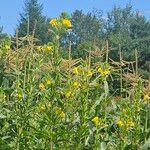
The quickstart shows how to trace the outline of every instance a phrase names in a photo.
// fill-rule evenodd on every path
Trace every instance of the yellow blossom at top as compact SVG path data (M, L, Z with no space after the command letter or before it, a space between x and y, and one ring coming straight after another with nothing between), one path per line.
M65 113L60 109L62 108L57 108L56 113L59 117L64 118L65 118Z
M53 19L50 21L50 25L55 26L59 25L58 24L58 23L57 19Z
M5 49L9 50L10 49L10 45L5 45Z
M103 71L103 70L100 66L98 69L98 73L102 73Z
M91 70L88 70L87 75L87 77L91 77L93 74Z
M22 92L18 92L16 95L16 97L19 99L17 100L21 100L23 97L23 93Z
M45 104L40 104L39 107L40 111L45 111L46 109Z
M73 67L73 71L72 71L74 75L78 75L79 74L78 69L76 66L74 69Z
M40 83L39 85L39 89L42 91L46 90L45 89L45 87L43 83Z
M57 108L56 111L56 113L57 115L61 113L62 109L61 111L61 108Z
M71 97L71 91L67 91L65 94L66 99L67 98Z
M121 127L124 125L124 124L122 120L118 120L117 123L118 126Z
M103 73L104 76L106 76L110 74L110 71L108 70L104 70Z
M59 116L62 118L65 118L65 113L62 111Z
M51 78L47 78L49 79L46 79L46 83L47 85L51 85L53 82Z
M100 121L100 118L98 117L94 117L92 120L92 121L95 125L99 125Z
M72 27L71 21L67 19L63 19L62 22L63 25L69 28Z
M75 81L73 84L73 85L75 88L79 88L81 86L79 82Z
M150 99L149 95L146 94L143 99L146 101L150 100Z
M98 74L99 72L102 76L106 76L110 74L110 70L108 69L102 69L100 66L98 69Z
M53 46L46 46L46 50L47 52L51 52L53 48Z

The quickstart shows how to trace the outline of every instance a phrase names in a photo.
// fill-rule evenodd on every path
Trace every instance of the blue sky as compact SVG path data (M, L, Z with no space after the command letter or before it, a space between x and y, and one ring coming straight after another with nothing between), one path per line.
M150 0L39 0L40 3L43 3L44 8L43 10L43 14L49 17L55 17L59 15L62 11L67 11L65 12L71 13L75 10L77 9L81 10L81 9L85 12L92 11L93 8L99 9L103 10L104 13L111 10L111 9L114 5L115 4L120 6L124 6L130 1L133 7L133 10L138 10L142 13L150 20ZM19 13L22 12L23 4L24 4L24 0L1 0L0 3L0 27L2 24L3 28L3 31L9 33L9 34L13 34L14 30L19 19Z

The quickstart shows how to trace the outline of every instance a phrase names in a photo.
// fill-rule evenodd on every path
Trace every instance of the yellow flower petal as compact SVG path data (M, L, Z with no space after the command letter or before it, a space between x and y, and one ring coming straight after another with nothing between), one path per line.
M118 120L117 123L118 126L121 127L124 125L124 124L122 120Z
M67 19L63 19L62 24L63 22L63 25L69 28L72 26L71 21Z
M76 66L74 69L73 67L73 71L72 71L74 75L78 75L79 74L78 69Z
M55 26L59 25L58 24L58 23L57 19L53 19L50 21L50 25Z
M145 97L143 99L146 101L150 100L149 94L148 96L147 94L143 96Z
M94 117L92 120L92 121L95 125L99 125L100 123L100 118L98 117Z

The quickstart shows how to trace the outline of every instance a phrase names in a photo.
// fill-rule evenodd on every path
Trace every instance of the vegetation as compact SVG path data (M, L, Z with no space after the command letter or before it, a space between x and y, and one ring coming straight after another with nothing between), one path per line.
M21 37L25 37L27 35L35 35L33 36L37 39L37 43L40 44L42 44L47 43L50 39L49 33L48 35L47 33L49 25L48 27L48 25L49 19L42 15L42 11L43 7L42 5L38 3L38 0L26 0L24 4L24 13L23 11L20 15L20 20L16 30L16 36Z
M130 4L125 8L115 7L112 11L108 13L108 20L102 19L102 12L96 12L84 14L81 11L76 11L70 16L63 12L59 17L49 20L47 28L47 42L37 42L38 34L32 30L25 35L25 38L19 36L19 31L16 35L16 38L11 40L7 37L2 40L0 44L0 149L5 150L68 150L72 149L79 150L145 150L149 150L150 132L150 81L149 76L144 76L141 72L145 71L148 75L148 69L145 61L149 59L149 23L144 17L133 13ZM16 43L12 48L12 42Z
M86 14L79 10L74 11L70 18L72 22L72 29L70 32L64 33L60 40L61 46L64 47L63 53L65 57L67 52L65 50L70 42L72 46L72 54L73 58L78 58L80 57L85 58L89 49L97 49L97 54L103 47L105 42L108 41L111 52L109 53L109 57L114 60L119 61L119 56L120 48L122 49L124 60L132 61L134 54L134 50L136 49L139 55L138 62L139 68L139 72L146 78L150 77L149 69L150 61L149 63L150 53L149 49L150 47L150 22L142 15L137 11L133 11L131 4L127 4L125 8L123 8L116 6L109 12L108 12L105 20L102 11L94 9L93 12L89 12ZM52 40L52 34L46 31L52 30L49 24L50 19L42 15L43 5L38 3L38 0L25 0L24 7L24 12L20 14L20 20L18 25L16 29L15 37L19 37L19 38L23 39L23 44L27 42L26 35L34 36L38 45L42 44L46 44ZM62 15L69 17L65 13Z

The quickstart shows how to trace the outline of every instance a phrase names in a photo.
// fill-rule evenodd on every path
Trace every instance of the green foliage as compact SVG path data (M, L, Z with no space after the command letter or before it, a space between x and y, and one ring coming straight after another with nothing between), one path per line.
M78 45L82 44L82 48L87 42L87 45L93 45L93 43L98 44L96 45L101 46L102 40L102 36L103 32L102 31L103 25L102 12L100 11L95 10L91 13L84 14L82 11L77 10L72 14L71 18L72 24L72 28L70 32L63 36L62 40L62 44L64 47L68 47L70 41L71 41L73 56L74 58L81 57L86 57L84 50L80 50L80 46L78 49ZM86 49L87 46L84 46L86 47L82 49Z
M4 76L5 76L4 72L6 63L6 57L8 53L9 49L10 51L11 41L9 37L3 37L3 39L1 39L0 48L0 87L3 81Z
M39 44L43 44L47 43L50 39L50 35L48 33L49 23L49 19L42 15L42 11L43 7L42 5L38 3L38 0L25 0L24 7L24 12L20 14L20 19L19 24L17 28L19 37L23 37L27 35L32 35L40 41L36 42Z
M109 41L110 50L115 48L116 50L110 52L109 56L114 60L119 60L119 53L121 48L121 50L123 54L123 56L122 56L124 60L133 60L134 56L134 50L136 49L138 52L139 67L142 69L149 71L149 67L147 66L146 65L147 61L149 61L150 55L150 22L142 15L137 12L132 11L132 7L129 3L125 8L123 8L115 6L108 14L108 18L105 24L106 31L106 35Z
M72 22L73 26L72 31L75 35L74 38L74 42L78 44L78 43L90 41L93 42L95 38L97 41L101 38L102 34L102 27L103 23L102 16L102 12L100 11L96 11L96 10L91 13L84 14L82 11L76 10L72 15Z
M4 62L7 63L3 72L4 75L0 89L0 149L5 150L9 149L20 150L33 149L49 150L56 149L60 150L73 149L77 150L88 149L95 150L99 149L110 150L135 150L140 149L143 145L143 148L148 147L147 141L148 142L150 131L150 120L149 116L150 110L150 98L148 89L144 83L148 81L143 79L142 79L131 70L131 74L128 79L122 76L122 70L121 61L119 64L121 67L119 70L106 61L99 62L99 60L92 62L92 58L90 56L83 59L72 59L71 50L70 50L68 59L64 59L62 55L62 47L59 41L65 32L69 32L70 24L68 26L63 22L66 16L62 15L54 20L50 24L53 30L53 37L52 41L45 45L38 46L31 42L28 46L17 49L4 52L5 59ZM117 80L121 81L126 80L126 85L122 84L121 89L124 89L124 95L121 94L116 97L116 91L110 92L110 83L114 84ZM6 40L0 48L5 50L10 41ZM87 48L93 46L86 43L83 46L81 42L80 49ZM113 74L117 74L116 78Z

